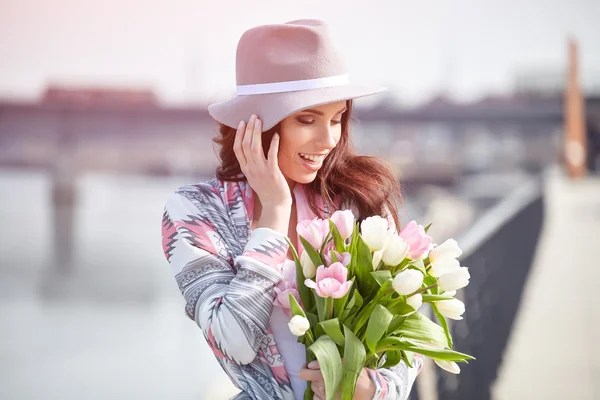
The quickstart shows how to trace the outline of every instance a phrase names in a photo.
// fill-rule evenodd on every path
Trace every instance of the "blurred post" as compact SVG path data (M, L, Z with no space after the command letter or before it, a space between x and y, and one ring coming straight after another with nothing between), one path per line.
M76 195L74 155L74 138L66 117L65 117L58 136L55 159L51 169L51 190L53 226L53 248L54 254L53 271L63 274L72 272L73 234Z
M579 77L578 49L577 44L573 38L569 38L568 43L568 70L566 86L564 93L564 132L565 136L564 151L564 158L568 174L571 178L576 179L585 176L586 172L586 158L587 152L586 148L585 105Z

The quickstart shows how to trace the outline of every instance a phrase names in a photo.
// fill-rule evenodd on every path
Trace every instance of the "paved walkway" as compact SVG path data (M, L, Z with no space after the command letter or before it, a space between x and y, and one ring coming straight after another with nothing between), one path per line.
M600 257L597 252L600 248L600 179L594 177L572 183L559 173L551 173L548 178L546 188L547 209L545 225L535 262L526 286L521 308L516 321L493 392L493 398L499 400L573 399L584 400L600 399L600 314L598 297L600 286Z

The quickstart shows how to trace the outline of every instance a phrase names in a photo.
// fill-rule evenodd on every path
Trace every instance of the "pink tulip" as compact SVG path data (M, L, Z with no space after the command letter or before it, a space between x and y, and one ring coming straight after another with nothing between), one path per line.
M324 255L326 266L330 266L332 263L333 259L332 252L335 253L336 258L338 263L339 261L345 267L347 267L351 260L351 255L349 252L345 252L341 254L336 251L332 249L330 252Z
M432 241L432 238L426 234L423 226L419 225L414 221L410 221L401 231L398 235L406 242L407 242L410 248L408 256L410 259L415 260L419 259L422 255L430 249Z
M319 296L325 298L329 297L336 298L341 298L346 294L352 285L352 281L348 281L347 278L348 270L339 262L335 262L329 268L322 265L318 267L316 277L316 282L312 280L308 279L304 282L307 287L315 289Z
M305 239L318 251L321 247L326 237L329 232L329 224L328 220L324 220L316 218L312 220L305 220L297 224L296 228L298 235L302 236Z
M289 297L290 292L295 297L299 304L301 304L301 302L297 288L296 279L296 269L295 262L290 260L286 260L281 269L282 279L275 289L276 295L274 302L274 305L283 308L287 315L291 317L291 307Z
M339 210L334 212L330 219L331 219L336 226L343 240L348 239L352 234L355 224L355 219L353 214L351 210L347 210L341 211Z
M296 300L300 305L302 304L299 295L298 291L295 287L291 287L287 284L285 284L283 289L279 286L275 288L276 295L274 305L282 308L287 315L291 317L292 313L291 312L291 306L289 296L290 292Z

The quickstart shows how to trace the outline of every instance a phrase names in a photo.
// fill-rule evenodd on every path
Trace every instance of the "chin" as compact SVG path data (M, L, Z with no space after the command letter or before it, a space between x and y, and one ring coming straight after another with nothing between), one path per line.
M317 173L315 172L316 173L304 174L298 174L293 176L292 179L294 181L301 184L307 184L312 182L316 179Z

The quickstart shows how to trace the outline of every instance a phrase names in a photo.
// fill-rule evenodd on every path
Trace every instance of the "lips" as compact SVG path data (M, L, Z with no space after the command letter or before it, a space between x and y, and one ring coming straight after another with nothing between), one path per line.
M304 160L308 162L318 164L322 162L325 157L325 155L317 155L313 154L299 153L299 156Z

